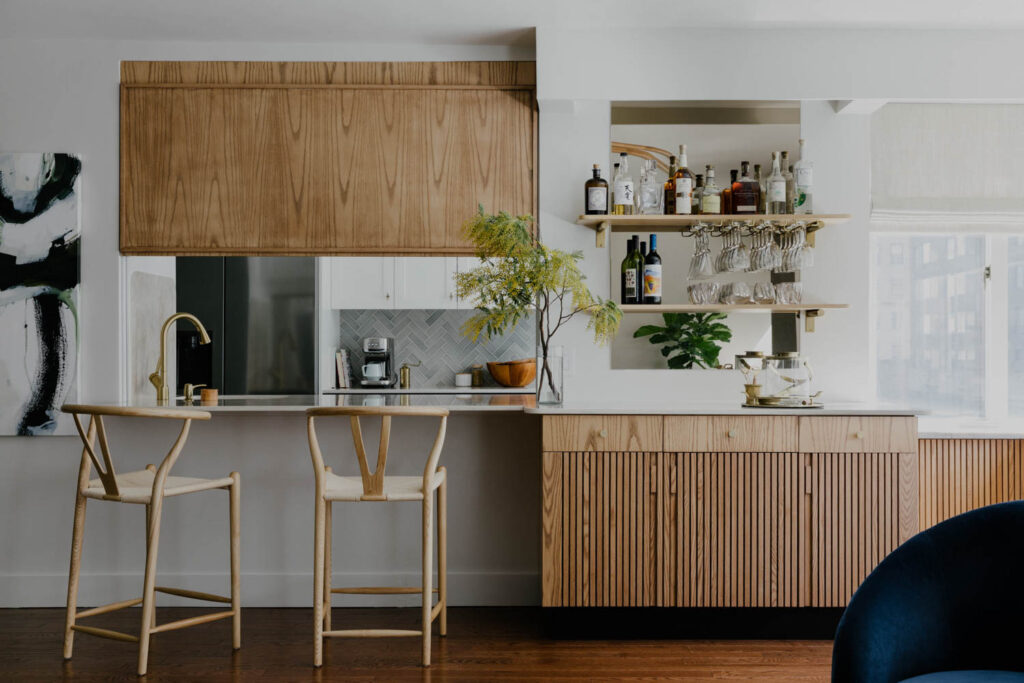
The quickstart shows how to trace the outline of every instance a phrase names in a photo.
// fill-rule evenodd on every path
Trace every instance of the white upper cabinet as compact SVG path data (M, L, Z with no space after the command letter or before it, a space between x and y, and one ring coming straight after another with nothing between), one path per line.
M458 272L465 272L481 266L481 259L474 257L457 257L457 266ZM457 308L468 310L474 308L478 305L479 297L475 296L469 299L457 298Z
M330 259L331 309L388 309L395 308L395 259L390 257L334 257Z
M457 307L454 279L456 264L456 257L395 257L395 309L453 309Z

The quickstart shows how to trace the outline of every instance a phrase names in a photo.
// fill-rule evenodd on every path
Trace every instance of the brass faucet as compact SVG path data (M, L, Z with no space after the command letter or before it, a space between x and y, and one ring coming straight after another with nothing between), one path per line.
M209 344L211 340L206 329L196 317L189 313L176 313L167 319L162 327L160 335L160 353L156 370L149 377L150 382L154 385L157 391L157 405L167 405L170 401L170 393L166 378L166 339L168 330L174 322L180 319L185 319L192 323L200 333L200 344Z

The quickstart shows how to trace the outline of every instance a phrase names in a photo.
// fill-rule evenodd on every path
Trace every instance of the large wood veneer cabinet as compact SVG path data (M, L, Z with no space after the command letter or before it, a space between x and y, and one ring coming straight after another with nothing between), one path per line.
M543 602L544 606L844 607L860 582L888 553L918 530L918 477L916 418L903 416L549 415L543 416Z
M536 134L535 69L534 62L285 62L123 62L121 66L120 248L124 254L293 254L418 255L474 253L460 230L481 204L487 211L536 215Z

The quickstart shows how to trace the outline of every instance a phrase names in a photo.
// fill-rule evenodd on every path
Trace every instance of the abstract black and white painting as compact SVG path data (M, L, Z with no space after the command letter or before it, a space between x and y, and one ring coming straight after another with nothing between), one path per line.
M80 279L80 222L78 185L82 162L73 155L57 153L0 153L0 435L47 435L74 431L60 415L60 405L77 398L78 298Z

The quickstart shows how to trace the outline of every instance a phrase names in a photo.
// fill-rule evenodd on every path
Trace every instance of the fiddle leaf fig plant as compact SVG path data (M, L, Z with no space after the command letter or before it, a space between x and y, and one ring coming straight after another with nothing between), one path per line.
M720 321L728 317L723 313L663 313L664 326L650 324L642 326L633 333L634 338L649 336L651 344L664 344L660 351L670 369L714 368L719 366L720 342L731 341L732 333L728 326Z
M583 258L581 251L568 252L548 247L535 238L531 227L533 216L512 216L504 212L494 215L486 214L481 205L477 214L464 225L464 234L475 246L482 265L467 272L459 272L456 277L458 297L477 300L476 313L463 325L462 334L475 341L483 334L488 338L501 334L531 312L536 311L541 366L538 370L538 397L543 390L553 393L555 402L561 402L561 382L548 362L552 337L573 317L582 314L589 318L587 327L593 331L596 343L603 345L609 342L618 330L622 314L615 302L594 296L587 286L578 262Z

